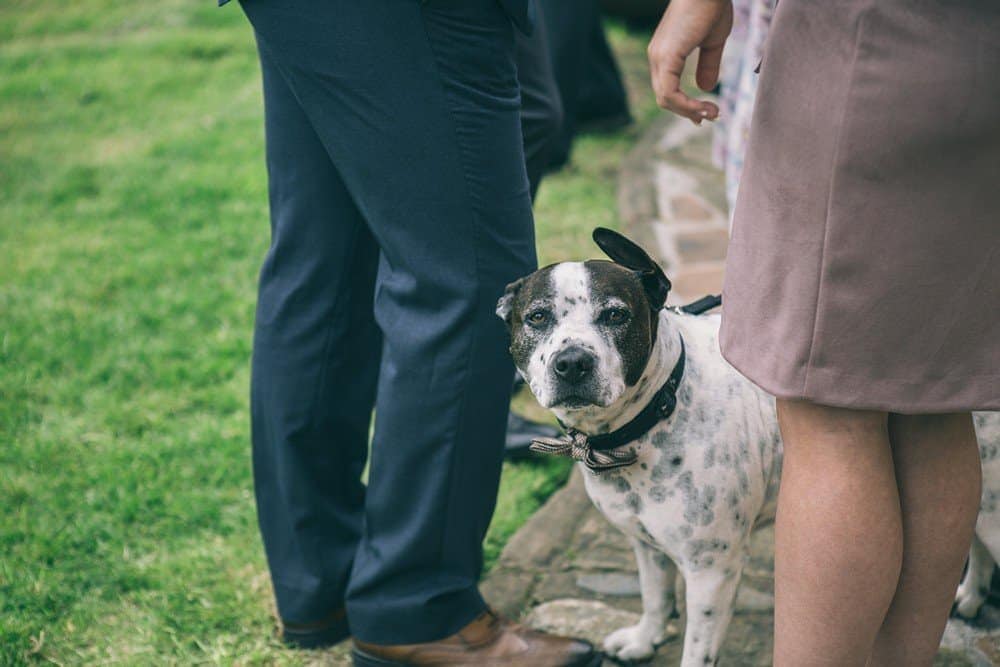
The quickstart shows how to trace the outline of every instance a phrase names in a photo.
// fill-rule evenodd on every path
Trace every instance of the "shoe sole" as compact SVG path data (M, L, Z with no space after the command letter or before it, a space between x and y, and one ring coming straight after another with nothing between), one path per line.
M281 638L282 642L290 649L297 649L312 650L328 648L336 645L350 638L350 632L346 630L331 631L313 633L296 633L286 632L282 633Z
M381 659L367 654L354 648L351 654L354 667L410 667L409 663ZM565 666L568 667L599 667L603 660L603 654L596 652L590 658Z
M334 622L330 626L313 630L301 630L285 627L282 632L281 638L285 645L293 649L300 649L313 650L331 647L342 642L350 637L350 631L346 619Z
M354 649L351 654L354 667L405 667L407 663L402 663L394 661L383 660Z

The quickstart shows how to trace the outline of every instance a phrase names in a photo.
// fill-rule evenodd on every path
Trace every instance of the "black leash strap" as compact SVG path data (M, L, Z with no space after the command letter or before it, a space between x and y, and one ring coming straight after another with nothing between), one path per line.
M675 310L689 314L698 315L721 305L722 301L721 295L707 295L699 299L686 305L674 308Z

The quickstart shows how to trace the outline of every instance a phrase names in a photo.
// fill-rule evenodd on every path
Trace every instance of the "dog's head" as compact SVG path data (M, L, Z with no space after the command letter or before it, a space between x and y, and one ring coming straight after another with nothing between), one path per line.
M647 363L657 332L658 313L663 306L671 285L657 263L641 248L623 236L610 230L599 228L594 231L594 240L613 261L565 262L548 266L510 284L498 302L497 313L508 325L514 362L541 404L546 407L566 411L609 406L619 399L627 388L638 381Z

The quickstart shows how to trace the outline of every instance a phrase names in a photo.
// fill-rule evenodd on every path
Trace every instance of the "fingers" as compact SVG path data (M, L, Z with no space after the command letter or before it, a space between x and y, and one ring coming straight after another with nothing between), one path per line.
M649 56L651 69L651 83L659 106L700 124L704 120L714 120L718 115L718 107L713 103L691 98L681 90L680 82L685 60L680 53L657 53L651 47Z
M714 103L689 97L681 88L680 82L686 59L696 49L700 49L695 81L703 90L711 90L718 80L724 44L732 25L732 8L728 0L674 0L669 5L650 43L648 51L652 84L658 105L699 124L704 120L716 120L720 110Z
M698 61L696 71L696 83L701 90L710 91L715 87L718 82L720 73L723 50L723 45L708 47L703 46L699 51Z
M696 82L699 88L705 91L711 91L718 84L725 42L732 28L733 17L731 4L727 3L723 7L722 13L713 25L709 33L701 44L696 72Z
M657 64L651 68L652 85L656 96L657 103L660 107L687 118L698 125L704 120L715 120L718 116L719 110L717 106L711 102L694 99L690 97L681 90L680 83L680 73L683 67L683 60L671 67L661 67Z
M699 126L703 120L715 121L719 114L719 107L712 102L694 99L688 96L682 91L678 89L674 93L667 95L662 98L658 96L657 100L660 107L687 118Z

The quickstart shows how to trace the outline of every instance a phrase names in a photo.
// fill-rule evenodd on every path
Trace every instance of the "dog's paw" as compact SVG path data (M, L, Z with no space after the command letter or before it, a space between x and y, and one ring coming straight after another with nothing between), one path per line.
M958 589L953 607L953 614L966 620L972 620L977 616L986 599L985 593L979 590L974 586L967 586L963 585Z
M656 648L656 643L660 638L645 630L640 624L623 628L612 633L605 638L603 645L605 652L610 656L617 659L635 661L647 660L653 656Z

